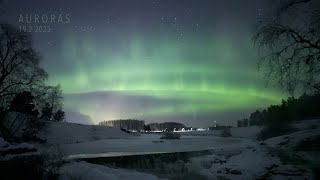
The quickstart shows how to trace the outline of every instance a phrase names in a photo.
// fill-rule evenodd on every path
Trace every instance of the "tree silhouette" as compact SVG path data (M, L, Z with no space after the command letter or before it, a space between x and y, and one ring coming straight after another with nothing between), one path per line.
M0 27L0 105L3 109L7 109L8 105L12 99L13 96L19 93L23 90L31 91L33 89L44 84L44 81L47 76L46 72L41 68L39 66L39 55L32 47L31 41L31 37L26 33L21 32L16 28L10 25L6 24L2 24Z
M268 81L273 78L277 79L282 88L293 94L297 89L319 93L320 91L320 12L317 6L317 2L310 0L288 0L286 1L281 1L276 11L271 15L261 18L257 26L257 31L253 38L256 46L258 44L260 52L261 58L259 62L259 68L265 67L267 74L266 73Z
M45 81L47 77L47 73L39 66L40 59L38 53L32 48L32 40L30 34L24 32L20 32L19 29L8 24L1 24L0 27L0 128L1 134L5 135L7 138L23 133L21 137L34 139L39 130L44 127L44 123L37 118L38 114L42 109L42 114L50 118L53 116L54 120L60 121L64 119L64 113L61 109L62 104L61 101L61 91L59 86L46 86Z
M100 122L99 123L100 126L105 126L121 128L123 129L132 131L132 130L136 131L140 131L144 129L144 124L146 123L142 120L128 119L121 119L119 120L108 120Z
M37 104L38 109L40 109L42 113L41 114L41 118L44 118L48 120L52 120L55 113L62 109L62 92L59 85L57 86L44 86L40 89L38 89L39 92L37 93L38 95L36 99L35 100L36 106Z
M143 126L144 130L145 131L151 131L151 127L149 125L145 125Z
M49 103L46 103L44 107L43 107L41 112L41 116L40 118L48 120L51 120L53 114L52 109Z

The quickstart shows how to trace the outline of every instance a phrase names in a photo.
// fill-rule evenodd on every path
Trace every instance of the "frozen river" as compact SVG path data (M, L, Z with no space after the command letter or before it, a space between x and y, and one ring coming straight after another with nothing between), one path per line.
M160 134L142 134L141 136L137 136L133 137L116 139L107 139L73 144L69 144L61 145L61 150L67 157L72 158L95 157L108 157L130 155L148 154L165 153L180 152L197 151L214 149L233 148L239 148L247 146L253 142L251 140L240 138L226 138L214 136L186 136L182 135L180 139L167 140L165 139L160 139Z

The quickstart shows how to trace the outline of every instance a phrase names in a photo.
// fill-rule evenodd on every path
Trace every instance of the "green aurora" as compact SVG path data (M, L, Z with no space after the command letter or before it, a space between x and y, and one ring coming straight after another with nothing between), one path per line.
M203 113L214 114L228 112L234 110L253 110L277 103L286 96L277 89L266 88L261 73L257 70L254 50L250 41L244 41L239 44L244 48L236 47L231 39L223 35L210 38L186 39L182 41L174 39L160 37L151 40L137 36L124 38L126 42L119 41L115 44L101 44L92 37L80 38L68 33L64 47L64 56L74 67L69 71L55 75L50 78L50 83L55 84L59 83L66 96L65 107L81 113L90 116L94 123L107 119L132 118L138 118L148 120L152 118L161 119L162 115L175 117L188 115L192 118ZM100 99L105 102L88 101L84 102L76 98L67 98L77 95L95 93L93 92L110 93L116 93L121 96L121 103L106 99ZM124 103L131 104L126 100L126 96L147 97L157 101L166 101L164 103L142 107L124 107ZM243 52L243 49L252 49L248 52ZM108 42L107 36L102 42ZM243 56L243 53L251 53L251 54ZM114 51L115 47L121 51ZM103 107L97 108L98 104Z
M66 121L80 123L92 123L96 124L100 121L112 119L136 118L144 120L148 123L153 122L174 121L184 123L189 126L211 126L214 120L222 124L235 124L236 120L244 118L257 109L265 108L273 104L277 104L288 95L279 89L272 80L267 87L264 73L257 70L257 51L254 47L252 40L254 27L259 19L273 7L275 3L265 0L249 0L242 2L234 0L221 1L215 0L192 1L150 0L132 1L133 0L84 1L61 1L52 1L44 2L36 0L25 1L11 0L3 2L7 10L1 17L16 26L50 26L52 31L44 33L36 32L32 34L35 49L40 53L42 61L41 65L49 74L48 84L55 85L60 84L63 92ZM19 16L21 14L70 14L70 23L19 23Z

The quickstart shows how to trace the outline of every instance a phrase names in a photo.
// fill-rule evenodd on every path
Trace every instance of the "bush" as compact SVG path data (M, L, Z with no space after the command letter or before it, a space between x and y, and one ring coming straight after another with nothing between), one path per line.
M303 151L318 151L319 153L320 149L320 136L316 136L314 137L310 137L303 140L299 142L298 142L294 148L294 150Z
M6 112L4 113L3 114L2 119L0 123L0 129L1 133L6 140L15 141L19 142L20 141L44 141L37 137L38 133L41 129L45 128L45 126L44 122L33 116L17 112Z
M57 122L62 122L65 118L65 112L60 109L61 110L59 110L54 114L53 115L53 120Z
M295 129L291 126L288 124L286 124L282 123L284 124L271 125L265 126L257 136L257 139L260 140L265 140L270 138L287 134L289 134L295 131Z
M47 174L44 175L51 177L58 177L59 175L59 170L60 168L66 161L63 159L64 155L59 145L55 145L46 151L43 151L40 155L43 159L42 167L43 171Z
M232 135L231 136L230 128L227 128L223 129L223 130L220 135L223 137L231 137Z
M164 132L161 138L159 139L180 139L181 135L179 133L169 132Z
M7 161L0 161L0 170L1 178L2 180L23 179L28 179L39 180L43 179L44 171L43 173L42 167L43 159L39 156L25 156L23 157L16 157L11 159Z
M40 180L47 179L47 180L54 179L58 179L60 167L66 162L63 160L63 155L60 150L58 146L56 146L57 150L52 148L46 152L46 151L42 152L39 154L31 154L27 156L15 156L7 160L0 160L0 170L1 180L24 179ZM30 151L31 152L37 151L37 149L27 149L25 148L23 149L19 149L11 150L11 152L4 152L9 153L13 155L22 153Z

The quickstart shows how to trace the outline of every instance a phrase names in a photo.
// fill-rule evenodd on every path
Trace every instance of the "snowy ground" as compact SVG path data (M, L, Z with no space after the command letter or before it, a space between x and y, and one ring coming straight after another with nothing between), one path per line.
M161 134L144 134L140 135L128 134L115 128L82 125L67 123L52 123L47 130L46 136L48 140L47 145L13 144L9 143L0 138L0 151L2 154L2 159L9 159L14 155L6 154L7 152L16 151L20 151L19 148L29 150L38 149L37 153L47 153L51 154L55 152L57 147L61 153L59 158L64 158L69 161L59 169L60 179L88 179L92 180L99 179L158 179L162 178L177 179L252 179L260 178L265 179L315 179L313 173L314 167L320 167L319 141L320 137L320 120L315 120L293 125L300 130L289 135L279 136L260 142L255 139L256 135L261 129L261 127L253 127L231 128L232 137L225 138L218 136L222 131L203 131L181 132L181 139L169 140L160 139ZM181 160L169 162L159 162L157 167L136 168L126 169L120 167L92 164L84 161L88 158L109 158L121 156L127 156L140 154L142 158L147 154L199 151L200 150L214 150L214 154L192 157L187 160ZM27 152L25 156L33 152Z
M319 120L312 122L313 126L306 124L310 122L294 125L301 130L289 135L272 138L262 142L256 141L256 135L261 129L261 127L254 127L232 128L231 133L233 137L227 138L219 137L220 131L203 131L181 132L182 135L180 140L161 140L159 134L144 134L140 136L117 139L108 139L72 144L67 144L60 146L64 153L70 158L82 158L109 157L123 155L148 154L168 152L180 152L210 149L216 150L215 154L196 157L191 158L188 162L180 161L170 163L166 163L154 169L142 170L145 174L151 172L159 177L166 178L176 178L188 174L182 178L191 179L252 179L256 178L277 179L315 179L314 175L310 166L316 167L320 161L318 151L309 151L293 150L297 145L307 139L312 139L320 137L320 128L313 125L319 124ZM89 163L79 162L80 167L84 165L94 169L97 166ZM109 172L111 167L98 167L103 169L108 168L100 171L104 173ZM280 153L289 151L294 153L285 157ZM304 163L295 161L297 157L305 159ZM130 169L134 175L137 171L142 169ZM117 176L117 171L121 174L122 169L117 169L114 175ZM63 170L69 173L68 166ZM83 172L75 172L77 176ZM71 165L77 167L77 162ZM285 160L289 159L289 163Z
M47 128L40 134L43 136L47 139L47 143L50 144L69 144L83 142L98 140L103 139L108 139L123 138L135 136L134 134L129 134L120 130L119 128L105 127L107 126L86 125L73 123L61 122L47 122Z

